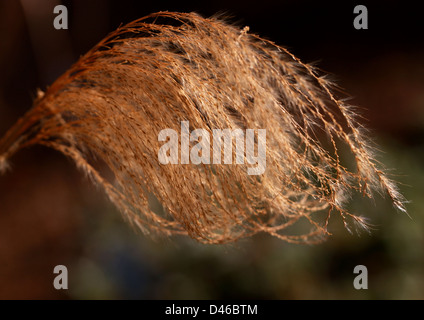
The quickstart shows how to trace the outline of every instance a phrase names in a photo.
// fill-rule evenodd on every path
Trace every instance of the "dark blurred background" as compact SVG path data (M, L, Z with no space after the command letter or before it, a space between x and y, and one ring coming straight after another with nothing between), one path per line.
M205 16L223 12L236 24L288 48L305 62L315 63L332 77L352 98L351 102L359 106L375 141L379 144L382 151L379 156L409 201L408 208L411 218L394 210L388 200L377 198L374 203L356 199L351 205L352 211L368 216L375 226L371 234L349 235L337 221L332 227L333 236L321 245L291 245L270 237L261 235L224 246L203 245L182 237L152 240L129 227L101 191L95 188L75 167L71 161L54 151L41 147L21 151L12 158L13 170L0 177L0 299L217 299L222 298L259 299L424 299L424 68L424 21L419 2L407 1L370 1L333 3L325 1L224 1L220 0L206 4L184 1L88 0L63 1L57 0L0 0L0 136L29 108L38 88L43 90L83 54L121 24L160 10L177 11L195 11ZM67 265L69 273L69 290L59 291L53 288L54 265ZM367 266L369 274L369 290L355 290L353 286L353 268L359 264ZM366 5L369 13L369 30L353 29L353 8L358 4ZM53 8L59 4L65 4L69 12L69 30L55 30Z

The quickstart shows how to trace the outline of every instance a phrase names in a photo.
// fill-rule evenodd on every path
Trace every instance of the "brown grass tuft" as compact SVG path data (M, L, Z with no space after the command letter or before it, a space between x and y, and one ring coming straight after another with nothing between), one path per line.
M368 143L351 107L334 96L331 83L311 66L303 63L284 48L214 18L205 19L196 14L161 12L135 21L113 32L86 54L35 101L34 106L0 141L0 169L6 169L6 160L19 149L35 144L41 144L58 150L71 158L97 184L103 187L110 199L131 223L148 233L187 234L196 239L208 243L228 242L260 232L266 232L289 242L313 242L321 240L328 234L327 227L330 214L338 212L347 224L366 226L365 219L345 211L343 204L351 193L358 192L371 198L373 190L388 194L396 208L405 211L403 201L395 186L378 167ZM246 172L247 165L161 165L158 160L158 132L169 127L179 132L180 121L189 121L191 127L207 129L267 129L266 172L259 176L249 176ZM96 159L100 159L112 174L112 179L96 167ZM163 205L163 210L153 210L154 197ZM353 164L340 160L347 155ZM291 228L300 223L300 230Z

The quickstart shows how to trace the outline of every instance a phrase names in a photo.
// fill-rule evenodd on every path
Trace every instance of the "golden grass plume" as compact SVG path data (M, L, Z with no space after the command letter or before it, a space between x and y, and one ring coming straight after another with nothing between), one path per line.
M205 19L194 13L160 12L129 23L109 35L85 55L35 100L33 108L10 129L0 141L0 171L7 169L7 160L20 149L36 144L52 147L70 157L107 195L129 221L147 233L186 234L205 243L224 243L264 231L290 242L312 242L322 240L328 233L328 220L333 213L339 213L348 228L351 223L366 227L365 219L346 211L344 203L351 193L358 192L371 197L374 190L387 195L398 209L405 211L402 197L378 165L352 107L334 96L333 85L310 65L303 63L284 48L248 32L248 28L241 30L216 18ZM266 170L263 175L249 176L246 172L247 165L224 164L202 165L161 165L158 160L159 143L158 134L162 129L172 128L178 131L181 121L189 121L192 128L216 129L266 129ZM340 150L345 150L353 165L343 163ZM110 175L96 168L99 158L109 170ZM292 226L302 224L301 232L292 232ZM153 210L157 199L163 208Z

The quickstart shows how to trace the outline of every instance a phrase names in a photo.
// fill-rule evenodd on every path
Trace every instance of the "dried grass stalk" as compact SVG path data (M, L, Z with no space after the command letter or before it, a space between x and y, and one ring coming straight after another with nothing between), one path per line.
M0 140L0 169L6 170L8 158L19 149L36 144L52 147L70 157L98 185L104 188L108 196L130 222L147 233L186 234L205 243L224 243L261 232L266 232L289 242L312 242L321 240L328 234L327 227L330 214L339 213L349 228L349 221L366 228L365 219L347 212L343 206L344 200L355 191L371 197L373 191L388 194L396 208L405 211L402 199L395 186L378 167L361 126L356 120L353 108L334 96L331 83L311 66L303 63L284 48L215 18L205 19L194 13L160 12L135 21L113 32L91 50L35 100L34 107ZM159 147L158 134L162 129L171 128L179 132L180 121L189 121L191 128L218 129L267 129L266 172L259 176L249 176L246 172L247 165L161 165L158 160ZM95 159L101 160L113 175L109 178L97 168ZM341 149L352 161L351 168L341 160ZM153 199L158 199L164 210L153 210ZM296 224L302 225L299 229L291 229Z

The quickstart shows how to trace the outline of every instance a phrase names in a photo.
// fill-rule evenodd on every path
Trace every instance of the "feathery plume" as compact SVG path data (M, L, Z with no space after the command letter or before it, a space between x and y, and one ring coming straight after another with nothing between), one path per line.
M388 195L397 209L405 211L402 197L374 159L370 145L352 108L333 94L333 85L310 65L303 63L283 47L214 18L205 19L194 13L160 12L132 22L110 34L84 56L35 100L33 108L10 129L0 141L0 171L7 169L7 160L20 149L36 144L52 147L70 157L107 195L128 220L146 233L185 234L205 243L224 243L264 231L289 242L317 242L328 236L327 226L331 214L338 213L346 224L367 226L364 219L346 211L344 203L352 193L359 192L371 198L373 190ZM247 175L248 164L161 164L157 158L162 144L157 138L162 129L169 128L179 132L181 121L188 121L190 128L202 128L212 135L214 129L266 129L266 170L260 175ZM108 169L107 173L98 166L100 162ZM162 209L153 208L158 201ZM343 160L346 155L353 164Z

